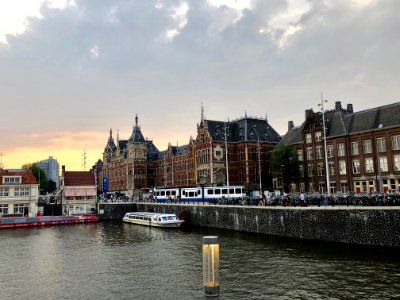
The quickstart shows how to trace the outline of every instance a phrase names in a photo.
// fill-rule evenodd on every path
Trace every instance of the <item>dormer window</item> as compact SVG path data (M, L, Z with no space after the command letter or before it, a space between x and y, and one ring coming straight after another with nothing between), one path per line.
M21 176L4 176L3 179L3 184L21 184L22 180L21 181Z

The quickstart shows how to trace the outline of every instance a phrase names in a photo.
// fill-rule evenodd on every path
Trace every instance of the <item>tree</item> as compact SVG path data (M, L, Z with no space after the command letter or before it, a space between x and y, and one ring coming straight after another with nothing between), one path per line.
M42 169L38 167L34 164L24 164L22 167L23 169L30 170L33 174L40 185L39 187L40 191L47 191L49 183L47 177L45 173Z
M279 174L282 178L284 191L289 191L289 185L294 182L298 182L300 175L298 156L296 150L290 145L286 144L278 145L272 153L271 160L271 167L274 172Z
M48 186L47 191L50 193L54 192L57 188L56 182L55 182L52 180L48 180Z

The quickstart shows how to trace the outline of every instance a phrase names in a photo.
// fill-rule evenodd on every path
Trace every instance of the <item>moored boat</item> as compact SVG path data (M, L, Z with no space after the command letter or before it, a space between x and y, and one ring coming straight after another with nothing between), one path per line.
M166 214L146 212L129 212L124 215L123 222L131 223L141 225L155 227L171 228L175 228L179 227L185 221L180 219L174 214Z
M81 223L98 222L99 219L97 215L83 215L79 216L65 215L60 216L46 216L24 217L16 216L4 217L0 217L0 229L9 228L29 227L42 226L56 225L73 224Z

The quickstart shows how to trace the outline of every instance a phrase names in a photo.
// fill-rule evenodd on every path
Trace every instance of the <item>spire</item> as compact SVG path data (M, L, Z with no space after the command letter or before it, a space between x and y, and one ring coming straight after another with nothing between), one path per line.
M204 111L203 102L201 105L201 123L205 122L204 121Z
M136 113L135 121L135 125L138 126L138 117Z
M112 138L112 129L110 127L110 138Z

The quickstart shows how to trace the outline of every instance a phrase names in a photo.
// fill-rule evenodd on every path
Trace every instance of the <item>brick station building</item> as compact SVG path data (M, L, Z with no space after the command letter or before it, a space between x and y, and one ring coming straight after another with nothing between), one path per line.
M244 185L249 188L272 189L272 177L269 167L269 155L280 140L280 136L270 125L266 119L253 118L245 116L237 120L229 122L206 120L202 109L201 119L197 127L197 135L195 139L190 138L188 144L181 146L172 146L170 143L165 151L159 151L152 141L145 139L138 124L138 117L136 116L131 136L126 140L120 140L118 134L115 142L111 131L103 155L102 172L98 172L99 191L118 192L130 195L140 194L147 189L155 187L184 187L200 185L226 185L229 181L229 185ZM229 179L226 174L226 158L228 162ZM226 147L229 151L226 156Z
M336 102L333 110L324 111L326 134L326 148L330 187L330 193L340 192L345 193L352 192L359 193L400 191L400 102L354 113L352 104L348 104L346 108L342 108L341 102ZM296 127L289 121L288 131L279 143L293 145L297 150L300 166L301 177L299 182L292 182L290 192L318 192L325 193L327 189L323 125L322 112L315 112L310 109L305 111L305 120L300 126ZM276 177L273 184L278 188L279 181Z

